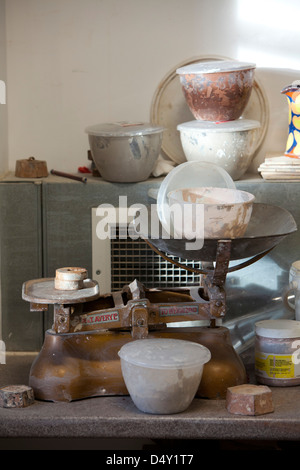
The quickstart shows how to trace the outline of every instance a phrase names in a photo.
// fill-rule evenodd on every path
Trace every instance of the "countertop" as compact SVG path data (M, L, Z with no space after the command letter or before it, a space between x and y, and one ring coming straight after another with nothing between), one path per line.
M48 177L34 178L27 178L19 177L15 176L14 172L10 171L0 175L0 182L11 182L15 183L18 182L22 183L31 182L39 184L40 183L76 183L81 184L83 183L70 178L49 173ZM90 173L81 173L75 172L71 173L67 173L77 177L86 178L86 183L103 184L126 184L124 185L133 184L144 184L161 183L165 176L153 177L155 176L150 176L147 180L136 183L112 183L103 179L103 178L98 176L94 176ZM239 181L244 182L244 181L249 182L269 182L261 177L259 173L252 174L248 173L241 177Z
M151 443L166 442L171 443L175 441L195 443L195 440L201 440L206 447L210 443L222 443L247 441L248 445L258 445L262 443L277 447L280 443L294 442L300 439L300 387L272 388L275 411L271 413L255 417L230 414L226 409L224 400L194 399L189 409L180 414L159 416L141 413L134 405L129 397L100 397L65 403L57 403L37 401L27 408L17 409L0 408L0 450L22 439L42 442L57 440L71 442L97 442L97 449L100 444L106 448L120 447L120 442L126 442L127 448L143 448ZM0 387L15 384L27 384L31 364L35 357L35 353L6 353L6 363L0 365Z

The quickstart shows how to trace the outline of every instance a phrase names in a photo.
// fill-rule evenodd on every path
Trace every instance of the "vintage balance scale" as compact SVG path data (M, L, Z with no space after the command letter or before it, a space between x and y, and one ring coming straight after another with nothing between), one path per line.
M53 401L68 401L95 396L128 395L122 375L118 352L125 343L139 339L157 337L183 339L201 343L211 351L211 359L204 367L201 383L196 396L211 399L224 398L228 387L247 382L245 367L232 345L229 330L219 323L226 313L225 281L228 273L241 269L257 261L268 253L284 238L297 229L293 217L285 210L274 206L256 203L253 207L252 215L246 232L241 238L205 239L201 249L185 250L187 240L161 237L153 238L146 232L143 237L154 251L179 267L195 271L201 275L200 285L188 288L168 289L148 289L135 280L121 291L104 294L100 293L97 283L87 278L87 270L79 268L64 268L56 270L56 278L31 280L23 284L23 299L30 302L32 311L45 311L51 303L54 307L53 329L47 331L42 349L31 367L29 382L37 399ZM203 269L187 268L168 256L202 262ZM187 321L189 326L177 326ZM205 326L199 326L199 321L206 322ZM240 263L230 267L231 261Z
M203 262L204 269L194 269L201 274L201 285L189 288L165 289L147 289L136 280L119 291L101 295L97 283L87 278L87 270L80 268L67 268L57 269L55 278L45 278L24 282L22 298L30 303L32 311L45 311L49 305L54 305L54 319L52 329L46 332L43 346L31 368L29 382L37 399L52 401L68 401L96 396L128 395L122 375L118 352L125 343L143 338L162 337L178 338L198 342L209 348L212 358L205 366L197 396L212 399L224 398L228 387L248 382L243 363L232 346L228 328L219 325L226 312L225 280L228 273L241 269L257 261L268 253L284 238L297 229L295 222L290 213L280 207L256 203L245 235L241 238L219 240L205 238L203 247L199 250L185 250L185 240L144 237L146 241L155 252L180 266L170 255ZM187 326L170 327L173 323L189 322ZM240 260L238 265L230 266L232 260ZM199 320L206 321L206 326L199 326Z

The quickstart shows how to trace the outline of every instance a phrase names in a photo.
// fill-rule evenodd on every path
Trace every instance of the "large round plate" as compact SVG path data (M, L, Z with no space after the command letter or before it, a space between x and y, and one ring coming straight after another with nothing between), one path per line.
M185 162L186 158L183 151L180 139L180 135L177 129L177 125L186 122L191 121L195 119L188 107L182 91L179 77L176 73L176 69L193 63L221 60L233 60L228 58L216 56L204 57L200 57L187 60L173 68L162 80L159 84L154 95L151 106L150 117L152 123L161 126L165 128L162 144L162 150L168 158L178 164ZM268 127L269 117L269 111L267 98L257 78L255 78L251 95L248 103L242 117L246 119L253 119L259 121L261 125L255 151L257 151L264 139Z

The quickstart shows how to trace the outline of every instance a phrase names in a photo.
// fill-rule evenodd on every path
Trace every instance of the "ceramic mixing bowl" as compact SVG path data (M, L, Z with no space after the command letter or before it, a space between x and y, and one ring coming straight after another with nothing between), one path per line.
M177 127L180 133L180 138L183 150L186 157L187 161L194 161L209 162L217 165L223 168L230 175L233 180L237 180L246 172L250 165L254 156L257 146L260 124L258 121L243 119L239 119L235 121L220 123L216 123L204 121L192 121L180 124Z
M206 186L236 189L236 187L234 182L228 173L222 168L212 163L206 162L188 161L177 166L168 173L163 180L159 188L157 196L157 212L159 220L164 230L164 236L168 237L173 235L173 228L170 211L168 194L172 191L183 188L206 187Z
M238 119L242 114L249 100L253 85L255 68L255 64L247 63L236 61L214 61L210 62L202 62L188 65L175 70L179 76L185 98L188 105L196 120L215 121L226 121Z
M101 176L108 181L126 183L144 181L150 176L154 168L160 152L164 128L146 123L141 123L117 122L115 123L107 123L91 126L86 129L88 137L93 160Z
M174 230L178 237L191 238L195 237L209 239L233 238L242 237L246 231L252 212L253 204L255 197L251 194L247 192L235 189L208 187L195 188L178 189L169 193L169 204L175 208L173 212L177 216L173 218ZM195 220L195 216L201 218L200 220ZM197 212L197 207L203 209ZM182 217L177 217L180 212Z

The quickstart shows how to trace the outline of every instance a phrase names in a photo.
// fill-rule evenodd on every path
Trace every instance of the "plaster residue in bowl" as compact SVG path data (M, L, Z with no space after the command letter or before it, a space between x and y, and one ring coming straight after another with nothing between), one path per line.
M229 190L226 188L221 188L208 187L204 188L190 188L184 189L178 194L182 194L182 200L186 202L206 204L223 205L230 206L231 204L244 203L252 201L248 193L242 191L234 190Z
M254 198L252 194L242 191L220 188L206 187L208 188L191 188L176 190L169 193L169 203L171 207L175 204L181 205L183 217L184 230L179 219L178 225L174 216L173 222L176 235L178 236L183 233L188 237L192 237L193 231L197 226L197 221L190 218L195 216L195 211L189 212L184 210L184 206L188 204L203 205L203 210L204 238L234 238L243 236L247 228L251 216ZM201 230L201 223L198 223L199 230ZM188 230L191 226L191 231Z

